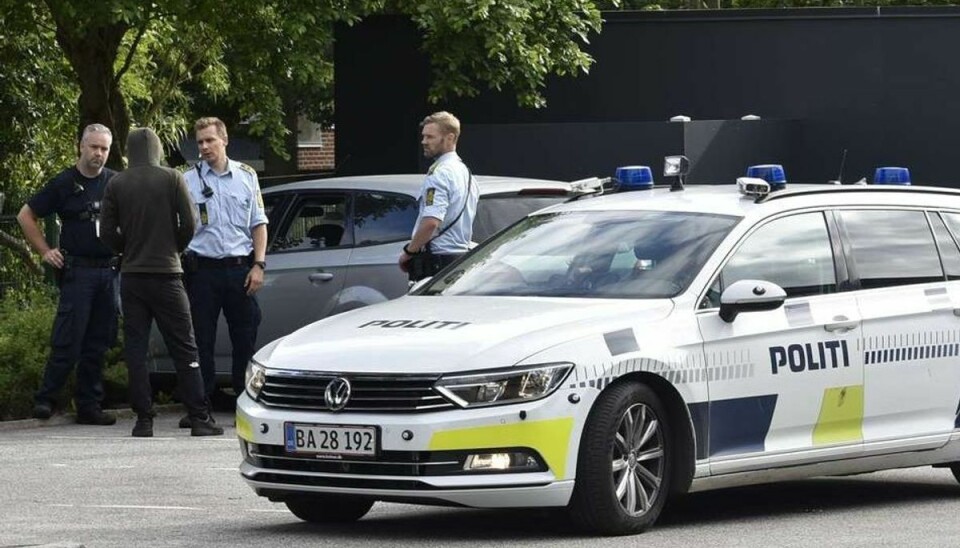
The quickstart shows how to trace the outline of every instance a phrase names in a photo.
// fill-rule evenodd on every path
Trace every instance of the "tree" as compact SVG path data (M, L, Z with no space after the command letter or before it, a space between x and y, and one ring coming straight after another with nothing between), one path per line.
M434 102L451 95L475 95L482 86L512 89L523 106L544 106L542 91L548 74L573 75L587 71L593 59L581 50L590 33L599 32L601 17L593 1L585 0L237 0L228 4L211 0L0 0L4 69L0 74L0 118L14 120L14 126L0 129L0 161L16 160L0 170L0 188L17 202L74 157L76 136L87 123L99 122L109 126L115 135L108 166L121 169L126 137L131 126L152 126L165 141L176 144L187 130L193 102L207 96L237 111L254 135L261 135L274 150L285 157L286 116L291 108L321 122L332 113L332 53L334 25L354 23L377 12L408 15L424 33L424 45L435 71L430 97ZM12 248L16 239L4 233L0 244Z

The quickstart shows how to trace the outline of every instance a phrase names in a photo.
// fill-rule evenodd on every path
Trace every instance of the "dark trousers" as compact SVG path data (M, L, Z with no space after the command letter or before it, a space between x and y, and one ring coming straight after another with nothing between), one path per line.
M55 395L64 385L73 367L77 366L75 402L77 410L83 412L99 408L103 398L102 369L105 352L116 342L117 325L116 286L118 273L112 268L71 267L62 273L58 308L52 331L50 354L45 368L41 386L35 396L36 403L50 405Z
M191 416L205 418L207 409L203 391L203 382L199 368L188 299L179 274L150 274L124 273L121 288L124 322L124 352L129 374L129 390L132 409L139 415L153 415L152 392L146 364L151 325L155 320L172 358L176 371L180 397Z
M237 395L243 393L246 368L255 351L258 328L262 316L256 297L247 295L244 286L249 267L240 265L224 267L201 267L186 276L185 280L190 299L191 310L206 393L209 397L216 390L216 373L215 352L218 322L221 310L226 320L232 347L232 365L231 376L233 389Z

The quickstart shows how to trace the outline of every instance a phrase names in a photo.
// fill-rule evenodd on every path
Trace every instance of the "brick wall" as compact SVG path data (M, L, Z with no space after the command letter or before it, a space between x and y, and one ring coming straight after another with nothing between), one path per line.
M297 153L297 165L299 171L332 171L335 167L335 135L333 129L322 131L322 145L299 145Z

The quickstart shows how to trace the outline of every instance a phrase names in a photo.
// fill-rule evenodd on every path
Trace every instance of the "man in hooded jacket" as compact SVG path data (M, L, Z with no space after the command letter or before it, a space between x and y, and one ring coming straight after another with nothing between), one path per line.
M152 437L154 410L146 361L151 323L155 320L174 361L181 397L188 410L192 436L220 435L224 431L214 423L205 400L187 294L181 279L183 272L179 257L193 236L195 228L192 203L182 174L175 170L160 166L162 147L158 136L149 128L134 129L127 138L128 169L114 177L106 187L102 205L100 238L114 251L122 254L121 277L121 297L124 322L124 354L128 368L131 406L138 416L132 435L138 437Z

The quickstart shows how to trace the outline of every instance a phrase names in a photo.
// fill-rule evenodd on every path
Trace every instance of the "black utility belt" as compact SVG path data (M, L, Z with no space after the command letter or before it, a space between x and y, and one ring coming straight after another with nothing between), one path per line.
M65 262L68 267L93 268L115 268L119 266L120 262L120 257L92 257L68 255L65 258Z
M196 256L197 262L197 266L200 268L220 268L243 267L249 267L251 264L251 256L243 256L219 258L211 258L200 256Z

